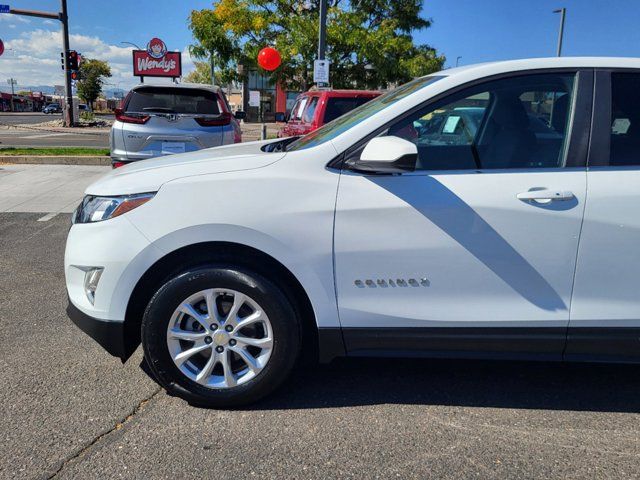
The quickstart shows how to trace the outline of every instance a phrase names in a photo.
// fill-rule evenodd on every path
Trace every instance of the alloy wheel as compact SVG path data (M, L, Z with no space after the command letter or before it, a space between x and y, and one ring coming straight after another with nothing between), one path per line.
M225 389L241 385L256 377L267 365L273 349L273 332L268 316L254 299L238 291L226 289L208 289L197 292L181 302L172 315L167 330L167 344L170 355L176 367L189 379L203 386L214 389Z

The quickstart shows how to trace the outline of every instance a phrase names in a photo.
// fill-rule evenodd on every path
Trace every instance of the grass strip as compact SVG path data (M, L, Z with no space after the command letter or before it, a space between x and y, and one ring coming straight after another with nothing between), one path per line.
M80 147L35 147L31 148L11 147L0 147L0 156L83 156L109 156L110 150L102 148Z

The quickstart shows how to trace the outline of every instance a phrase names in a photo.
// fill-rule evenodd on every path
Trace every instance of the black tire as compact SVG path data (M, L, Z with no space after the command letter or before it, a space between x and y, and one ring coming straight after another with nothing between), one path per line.
M186 271L167 281L152 298L143 315L141 336L145 359L157 381L168 393L182 398L194 405L210 407L235 407L255 402L275 390L288 377L298 358L301 342L300 321L284 293L273 283L260 275L250 271L233 267L209 266ZM167 329L171 316L180 303L194 293L211 288L223 288L235 290L253 298L267 314L273 330L273 346L269 360L260 373L246 383L230 388L213 389L196 383L183 374L176 366L170 356L167 344Z

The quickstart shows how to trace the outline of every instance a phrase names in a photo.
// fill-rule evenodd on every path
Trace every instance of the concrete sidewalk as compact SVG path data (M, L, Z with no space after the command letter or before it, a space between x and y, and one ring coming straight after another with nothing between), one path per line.
M87 186L111 170L108 166L35 165L0 165L0 212L71 213L82 199Z

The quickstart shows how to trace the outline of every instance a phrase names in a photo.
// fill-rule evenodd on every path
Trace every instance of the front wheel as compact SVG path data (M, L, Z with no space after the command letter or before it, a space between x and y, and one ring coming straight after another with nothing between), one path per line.
M169 393L179 396L194 404L215 407L233 407L253 402L270 393L285 380L295 364L300 347L300 323L292 306L285 295L275 284L258 274L233 268L208 267L182 273L164 284L150 301L142 320L142 342L146 360L157 380Z

